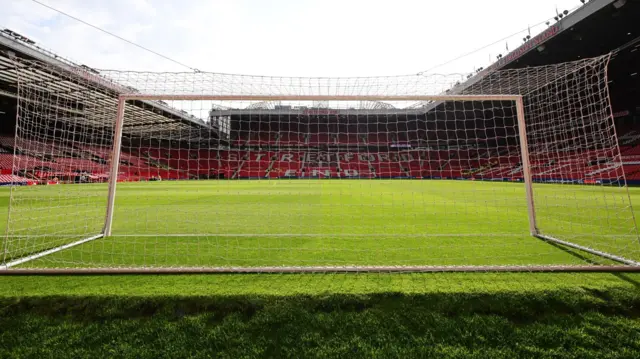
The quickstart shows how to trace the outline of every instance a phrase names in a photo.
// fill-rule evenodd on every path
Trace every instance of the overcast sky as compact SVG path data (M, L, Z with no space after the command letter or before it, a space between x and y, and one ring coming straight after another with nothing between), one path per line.
M200 70L230 73L299 76L355 76L413 74L430 68L531 26L533 36L547 26L532 27L553 17L556 10L570 10L580 5L578 0L263 0L42 0L42 2ZM97 68L170 71L184 71L188 69L141 50L28 0L0 0L0 27L6 27L33 39L41 46L70 59ZM506 43L511 51L520 45L526 31L508 40L431 72L444 73L470 73L474 67L485 66L500 53L506 53Z

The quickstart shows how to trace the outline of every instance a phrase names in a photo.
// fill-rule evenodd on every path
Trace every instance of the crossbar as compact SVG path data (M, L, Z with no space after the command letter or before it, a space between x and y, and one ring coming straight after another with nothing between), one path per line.
M370 95L361 96L353 95L215 95L179 94L123 94L119 96L119 99L127 101L132 100L154 100L177 101L285 101L516 101L522 98L520 95L458 95L394 96Z

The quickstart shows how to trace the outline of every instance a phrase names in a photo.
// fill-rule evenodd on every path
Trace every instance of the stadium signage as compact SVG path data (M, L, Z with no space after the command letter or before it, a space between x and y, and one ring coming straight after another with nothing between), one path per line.
M417 152L387 153L359 153L355 154L350 152L342 153L309 152L304 155L305 156L304 160L309 163L324 162L350 162L357 158L358 161L363 162L374 161L385 162L412 161L425 156L423 152L422 156ZM290 162L294 159L292 154L283 154L279 157L281 162ZM229 154L230 157L233 154Z
M326 178L332 178L332 173L331 169L313 169L305 174L309 177ZM357 170L353 169L346 169L341 172L341 176L346 178L357 177L361 175ZM289 169L284 172L284 177L296 178L299 177L298 170L293 169Z
M301 160L304 155L304 161L309 163L324 162L351 162L355 160L363 162L372 161L386 162L411 161L417 160L421 158L428 158L427 154L423 151L412 151L408 152L388 153L360 153L344 152L338 153L316 152L309 152L304 154L284 153L279 153L277 159L281 162L296 162ZM239 156L238 153L230 152L224 157L231 161L237 161L242 158L246 160L258 162L267 160L267 153L252 153L251 158Z
M559 23L558 23L551 26L547 29L522 45L515 50L500 59L487 69L486 71L492 70L495 68L499 68L511 62L516 60L533 49L537 47L556 35L561 31L561 27Z
M620 111L613 113L613 117L615 118L624 117L630 115L630 111L626 110L622 111Z
M304 116L305 115L334 115L338 114L338 110L326 109L307 109L303 111Z
M411 144L407 143L398 143L396 144L391 144L390 148L410 148L412 147Z

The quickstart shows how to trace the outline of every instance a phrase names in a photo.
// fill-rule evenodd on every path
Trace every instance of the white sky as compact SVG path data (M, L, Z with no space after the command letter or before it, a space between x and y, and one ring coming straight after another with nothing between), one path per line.
M41 0L42 2L200 70L229 73L293 76L356 76L413 74L427 69L531 26L533 36L547 26L532 27L553 17L556 10L571 10L580 5L579 0L273 0ZM125 43L28 0L0 0L0 26L14 30L36 41L40 46L77 62L98 68L169 71L189 70ZM505 40L494 46L431 72L442 73L471 73L475 67L485 66L500 53L506 54ZM526 31L508 40L509 49L513 50L521 44Z

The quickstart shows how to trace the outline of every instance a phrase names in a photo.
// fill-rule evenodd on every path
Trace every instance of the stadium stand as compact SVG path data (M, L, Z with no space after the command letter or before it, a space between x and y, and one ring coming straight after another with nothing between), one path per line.
M428 178L521 180L522 176L517 147L502 148L502 153L490 153L494 150L461 147L447 150L434 149L397 151L381 145L377 150L321 150L317 147L320 142L313 142L296 151L233 150L140 148L124 150L122 154L119 180L128 181L148 180L159 177L166 179L223 178L231 179L252 178L292 178L309 177L332 178L354 177L367 178ZM84 146L80 148L56 147L52 143L29 141L29 151L13 156L10 138L2 137L0 141L3 147L0 157L0 169L4 175L19 175L11 172L14 160L24 175L35 181L44 181L56 178L65 181L74 181L80 172L90 176L87 181L102 181L107 177L108 169L106 164L110 156L110 149L97 146ZM550 150L544 158L531 158L533 178L553 178L564 179L606 177L606 173L615 169L614 162L603 153L594 150L571 152ZM622 163L629 180L640 180L640 145L622 145ZM635 137L635 131L631 130L620 136L622 142ZM323 134L311 134L314 139L331 142L330 137ZM378 140L385 137L378 134L362 134L367 138Z
M276 105L269 103L252 104L244 114L232 116L228 141L218 137L217 129L209 128L162 103L148 103L139 111L134 129L160 131L167 124L192 131L194 138L183 137L184 141L210 139L209 144L197 149L166 149L161 146L126 145L121 156L119 180L135 181L153 179L224 178L228 179L301 177L426 178L500 179L519 180L522 176L517 147L502 146L500 150L467 147L463 144L433 143L442 138L464 139L467 135L462 131L447 132L439 121L423 126L405 112L403 120L389 116L389 123L379 121L374 117L367 117L367 122L327 122L328 117L336 118L331 111L310 109L304 112L305 121L293 116L251 122L251 116L259 116L260 111L279 110ZM637 68L640 43L635 14L640 7L638 2L629 2L620 9L600 1L587 3L581 10L549 26L545 30L487 68L470 75L467 81L459 85L459 89L477 84L495 70L559 63L615 51L609 70L611 96L613 108L623 114L616 121L622 165L630 182L640 181L640 135L635 120L639 115ZM14 158L15 141L10 128L4 128L0 137L0 170L3 175L28 176L32 180L45 181L53 178L74 181L78 173L86 173L91 181L103 181L108 171L107 164L112 153L109 147L21 139ZM615 168L614 161L605 154L587 150L571 153L550 151L546 158L531 158L533 177L566 179L596 176L602 177ZM83 71L81 67L59 56L0 34L0 49L43 61L73 72ZM6 68L3 88L11 89L11 60L0 52L0 61ZM394 109L391 105L371 102L365 109ZM14 159L22 173L12 173ZM104 96L105 106L113 105L113 99ZM438 111L435 107L425 106L424 111ZM217 111L227 111L231 109L219 107ZM114 83L107 88L114 91Z

